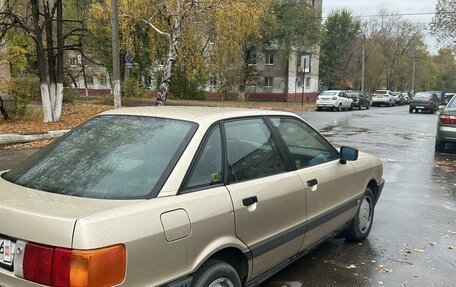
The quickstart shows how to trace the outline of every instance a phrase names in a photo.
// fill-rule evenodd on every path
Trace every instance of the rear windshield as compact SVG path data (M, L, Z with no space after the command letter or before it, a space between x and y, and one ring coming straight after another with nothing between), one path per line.
M447 106L447 109L454 110L456 110L456 96L453 96L453 97L450 101Z
M433 95L430 93L418 92L420 93L416 93L414 97L416 99L428 99Z
M374 93L377 94L387 94L387 91L383 90L378 90Z
M333 96L337 94L337 92L326 91L321 94L319 95L322 96Z
M361 95L358 93L348 93L346 94L350 97L358 97Z
M131 116L107 115L97 117L85 123L59 140L41 150L10 171L2 175L4 179L22 186L58 194L92 198L115 199L131 199L150 198L156 195L183 151L197 127L195 123L160 118Z

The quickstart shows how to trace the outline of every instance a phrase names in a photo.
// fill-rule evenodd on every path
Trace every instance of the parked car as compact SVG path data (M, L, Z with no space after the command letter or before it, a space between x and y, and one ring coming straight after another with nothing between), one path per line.
M395 105L399 105L400 106L404 105L404 97L402 93L403 92L392 92L393 96L394 96L395 104Z
M428 91L424 92L419 92L415 94L411 102L410 101L409 112L411 113L421 111L428 111L432 113L436 112L440 104L440 100L438 95L435 93L431 91Z
M452 97L448 103L442 110L439 115L439 118L437 124L437 130L435 144L435 150L439 152L444 152L446 143L452 142L456 142L456 97Z
M356 108L360 109L363 107L367 109L369 109L370 105L370 102L368 98L360 91L357 91L351 90L346 92L348 96L352 99L353 103L353 107L358 107Z
M149 107L121 109L106 112L88 121L40 151L0 177L0 239L2 250L0 261L0 286L198 286L253 286L305 254L327 239L339 235L351 241L361 241L367 237L373 224L374 209L384 184L382 162L377 158L348 147L337 149L317 131L293 113L270 111L193 107Z
M352 110L353 106L353 100L349 98L345 91L335 90L329 90L325 91L318 96L316 103L318 112L324 109L328 109L337 111L341 111L344 109Z
M395 106L395 99L391 91L389 90L376 90L372 97L372 106L379 106L383 105L390 106Z

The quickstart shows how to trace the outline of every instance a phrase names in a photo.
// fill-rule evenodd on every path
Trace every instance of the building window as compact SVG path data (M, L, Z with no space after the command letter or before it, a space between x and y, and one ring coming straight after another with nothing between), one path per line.
M311 72L310 61L310 55L301 55L298 61L298 67L299 71L307 73Z
M94 77L92 76L86 76L86 83L89 84L93 84L94 80Z
M107 82L107 76L105 75L100 75L99 77L98 75L98 80L100 84L105 85Z
M305 84L307 88L309 88L311 84L311 77L306 77L306 83Z
M297 87L302 87L302 79L300 78L296 78L296 83Z
M79 64L78 57L74 57L70 58L70 65L77 65Z
M217 82L216 77L212 76L211 78L210 76L210 86L216 86L217 84Z
M257 61L256 56L256 52L254 50L250 50L250 52L248 56L248 65L256 65Z
M264 80L264 86L267 87L272 87L273 85L273 77L265 77Z
M274 58L272 54L267 54L266 56L266 60L265 64L268 65L274 65Z

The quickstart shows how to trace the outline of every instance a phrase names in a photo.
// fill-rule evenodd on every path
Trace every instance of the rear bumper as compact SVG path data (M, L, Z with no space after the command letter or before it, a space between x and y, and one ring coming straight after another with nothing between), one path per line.
M437 138L439 141L450 142L456 142L456 127L445 126L441 126L439 125L437 129Z
M410 105L410 109L415 109L426 110L430 110L434 109L434 106L429 104L430 103L411 103Z

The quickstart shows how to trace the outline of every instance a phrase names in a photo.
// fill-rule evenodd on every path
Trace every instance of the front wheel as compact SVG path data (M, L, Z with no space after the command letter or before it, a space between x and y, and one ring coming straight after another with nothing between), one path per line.
M352 111L353 109L353 104L351 104L349 108L349 111ZM361 108L362 107L358 108L361 109Z
M413 108L410 107L409 109L409 113L413 113Z
M364 194L359 207L356 215L351 222L347 230L344 231L344 236L348 241L359 242L363 241L368 235L371 229L373 221L374 213L374 198L373 193L369 187L367 187Z
M201 268L196 272L191 285L193 287L241 287L241 282L238 274L234 268L230 265L223 261L211 259L201 266Z

